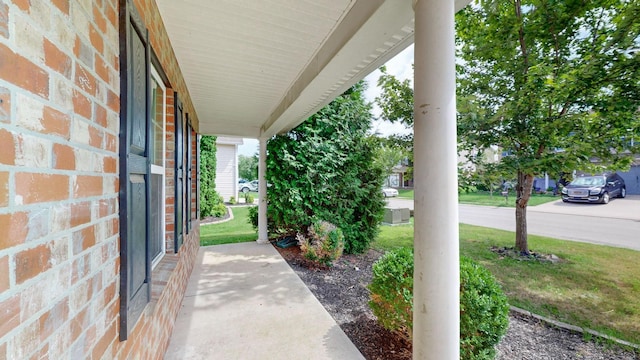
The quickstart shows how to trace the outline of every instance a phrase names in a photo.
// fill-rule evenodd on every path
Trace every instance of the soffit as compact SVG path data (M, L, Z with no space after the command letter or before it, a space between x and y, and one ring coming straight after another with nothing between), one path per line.
M270 136L291 129L408 46L413 42L413 13L412 0L156 0L198 116L200 133L258 138ZM469 1L462 0L458 6Z

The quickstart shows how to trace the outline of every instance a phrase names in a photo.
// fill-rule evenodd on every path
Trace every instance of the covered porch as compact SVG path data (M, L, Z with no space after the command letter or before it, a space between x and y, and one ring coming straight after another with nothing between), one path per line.
M273 136L290 130L411 44L415 43L415 70L414 89L415 107L414 146L415 214L415 240L414 331L414 359L456 359L459 351L459 282L455 98L454 13L468 4L470 0L353 0L250 2L227 2L156 0L198 116L194 128L200 134L257 138L260 143L259 180L259 243L267 243L265 162L267 141ZM437 188L438 208L428 201L435 197Z

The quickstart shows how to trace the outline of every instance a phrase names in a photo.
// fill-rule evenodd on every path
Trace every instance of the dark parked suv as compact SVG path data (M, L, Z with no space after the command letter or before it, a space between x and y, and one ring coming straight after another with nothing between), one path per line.
M608 175L584 176L576 178L562 189L562 198L563 202L586 202L607 204L611 197L617 197L624 198L626 195L626 189L624 181L616 172Z

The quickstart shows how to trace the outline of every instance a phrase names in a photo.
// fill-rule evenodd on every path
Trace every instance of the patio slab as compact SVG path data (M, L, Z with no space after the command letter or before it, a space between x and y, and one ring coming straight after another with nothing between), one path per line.
M198 258L190 279L175 325L169 347L165 355L166 359L364 359L361 354L320 303L274 248L270 245L262 245L253 242L203 247L199 249Z

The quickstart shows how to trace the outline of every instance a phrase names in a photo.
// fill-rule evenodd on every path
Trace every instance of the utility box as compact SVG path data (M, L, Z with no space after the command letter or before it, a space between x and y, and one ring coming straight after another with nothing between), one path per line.
M390 224L397 224L408 223L410 216L410 212L408 208L385 208L384 212L383 223Z

